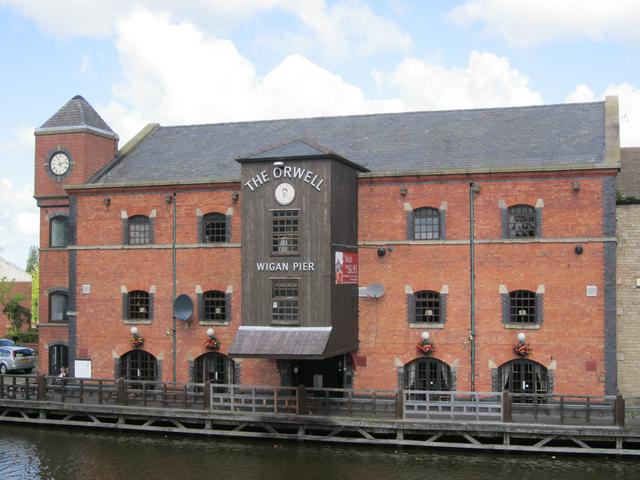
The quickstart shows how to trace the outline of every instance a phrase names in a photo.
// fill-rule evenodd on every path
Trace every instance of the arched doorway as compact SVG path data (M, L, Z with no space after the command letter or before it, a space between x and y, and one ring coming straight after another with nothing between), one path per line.
M440 360L428 357L421 357L409 363L404 366L404 383L403 388L409 390L423 390L446 391L451 390L452 380L451 368L444 362Z
M49 375L56 375L60 374L61 367L68 368L68 346L60 344L55 345L51 345L48 349L49 367L48 371Z
M500 389L519 394L544 394L548 393L548 371L544 366L534 361L523 359L517 359L504 363L499 369Z
M193 383L203 383L208 380L212 383L225 384L229 384L234 383L234 362L230 358L223 354L216 352L209 352L197 357L194 362Z
M157 380L157 373L158 371L156 358L148 352L141 350L131 350L120 357L120 376L128 380L147 381L153 381Z

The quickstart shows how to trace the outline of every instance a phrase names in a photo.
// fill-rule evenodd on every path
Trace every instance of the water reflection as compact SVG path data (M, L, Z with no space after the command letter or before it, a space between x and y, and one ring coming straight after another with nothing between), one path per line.
M345 480L358 479L377 480L398 479L409 480L506 479L551 478L555 480L640 479L640 461L632 459L567 457L553 458L549 455L519 455L451 452L415 449L402 449L343 446L316 444L276 443L265 441L241 441L211 438L149 436L140 434L51 429L0 425L0 479L84 479L117 480L131 478L147 478L155 480L183 480L193 478L225 478L237 480L287 479L324 480L338 478Z

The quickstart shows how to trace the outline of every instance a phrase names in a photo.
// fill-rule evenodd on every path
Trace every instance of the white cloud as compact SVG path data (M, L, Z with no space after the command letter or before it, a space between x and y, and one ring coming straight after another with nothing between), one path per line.
M561 39L566 40L587 39L595 41L612 40L636 44L640 43L640 29L637 24L640 17L640 3L636 0L617 0L613 2L598 0L468 0L448 12L448 18L458 25L467 26L477 22L484 25L487 32L504 37L513 46L528 46Z
M594 92L585 84L578 84L572 93L570 93L565 102L572 103L589 102L596 101L596 97Z
M33 196L33 188L31 184L15 185L6 178L0 178L0 216L0 256L17 265L24 268L28 254L29 246L38 245L39 215Z
M11 137L6 140L0 140L0 151L4 154L3 158L8 158L7 155L14 156L17 154L29 154L32 152L34 145L34 128L32 127L21 125L23 126L16 127L11 133Z
M368 55L378 51L405 51L411 47L411 38L394 23L376 14L361 0L345 0L330 3L326 0L183 0L179 2L172 0L115 0L96 2L80 0L0 0L0 5L10 5L35 22L43 31L58 37L78 36L109 37L118 33L116 25L137 9L144 8L169 15L172 21L183 21L191 18L199 28L211 34L218 34L254 16L275 11L293 16L300 23L300 31L279 33L286 41L277 43L299 50L299 43L306 44L334 58L347 58L353 54Z
M621 146L626 147L640 147L640 90L629 83L609 84L599 97L585 84L579 84L569 95L566 100L568 102L577 102L602 100L605 96L612 95L617 95L619 100L620 122L620 138Z
M403 109L399 100L376 101L366 99L361 90L300 55L290 55L263 77L258 76L253 65L237 51L232 42L208 36L189 23L172 24L167 16L139 10L119 23L116 43L125 80L113 88L115 99L99 111L124 141L131 136L150 120L164 124L193 123L320 115L331 115Z
M455 109L539 104L543 102L542 96L530 87L528 78L512 67L506 57L499 57L493 53L472 51L466 68L447 68L414 58L405 59L392 73L383 77L386 82L396 86L405 105L410 108L429 109ZM378 83L380 78L378 73Z

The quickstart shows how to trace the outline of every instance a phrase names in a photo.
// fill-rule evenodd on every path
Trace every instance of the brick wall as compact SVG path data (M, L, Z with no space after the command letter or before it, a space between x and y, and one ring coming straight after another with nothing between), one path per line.
M31 282L14 282L8 296L13 296L17 294L24 296L24 300L19 303L30 310L31 310ZM0 304L0 334L4 337L11 324L7 316L2 312L3 308ZM27 330L30 324L26 321L22 328L23 330Z
M476 389L491 390L493 370L515 357L511 350L518 332L524 330L533 349L530 359L547 367L554 377L554 391L570 393L604 393L604 317L603 178L587 174L573 175L484 176L475 179L481 188L475 199L476 261L476 312L477 334ZM469 190L467 178L360 180L359 197L360 286L383 283L386 294L380 299L360 299L360 355L366 356L366 366L356 367L354 388L396 388L398 368L419 357L415 347L424 328L408 325L406 286L415 291L448 289L447 320L442 328L429 329L436 348L434 356L456 370L456 386L462 390L470 387L469 296ZM77 356L92 359L93 376L111 378L114 374L114 359L130 350L130 323L122 319L122 290L154 290L153 321L135 323L146 340L143 348L161 361L163 378L170 381L172 370L171 330L172 270L171 230L173 206L165 201L171 190L159 188L152 190L118 189L78 193L77 200ZM195 300L197 288L233 291L231 322L214 326L223 353L227 352L240 323L241 308L240 233L240 202L230 198L237 185L181 188L177 200L177 294L185 293ZM524 289L535 291L544 285L544 322L534 329L507 328L502 322L500 284L509 290ZM542 211L542 238L516 242L502 239L502 205L538 204ZM446 242L407 242L407 210L425 206L445 209ZM177 380L188 381L188 363L205 353L206 325L201 325L197 318L177 324ZM41 313L44 322L48 314L47 288L67 284L69 274L68 251L44 250L41 259L42 290ZM212 212L232 213L231 243L223 245L198 245L198 215ZM127 217L140 214L154 216L154 244L149 246L123 246L123 211ZM243 383L276 384L280 381L276 361L245 359L240 361ZM40 346L60 340L64 327L44 328ZM58 207L42 210L43 245L49 244L46 216ZM586 285L598 286L597 297L585 297ZM379 246L392 247L383 258L376 255ZM581 256L573 252L578 243L585 249ZM82 294L82 285L90 285L90 294ZM576 180L582 185L577 192L572 186ZM407 187L407 195L400 195L401 186Z
M640 205L617 205L618 236L617 303L618 307L617 324L619 384L619 391L625 395L640 395L640 382L637 377L640 369L640 289L636 283L640 276Z

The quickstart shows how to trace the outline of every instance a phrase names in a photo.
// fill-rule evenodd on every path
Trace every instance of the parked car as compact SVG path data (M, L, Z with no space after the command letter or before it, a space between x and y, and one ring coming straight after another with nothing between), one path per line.
M1 338L3 339L0 339L0 347L7 346L14 346L15 344L15 342L13 340L5 338Z
M29 374L35 367L35 362L36 360L35 353L32 349L15 345L13 346L4 346L0 347L0 374L4 375L4 374L16 371L22 371Z

